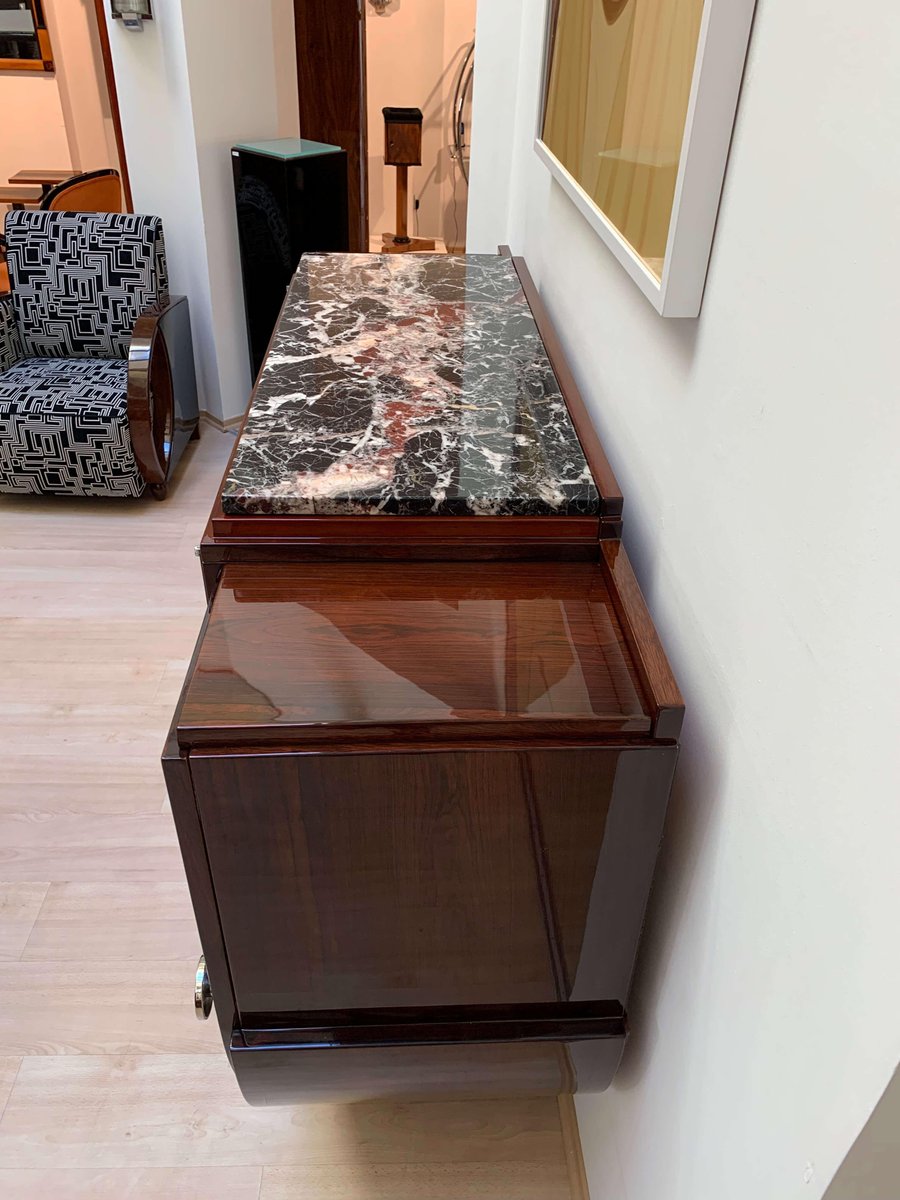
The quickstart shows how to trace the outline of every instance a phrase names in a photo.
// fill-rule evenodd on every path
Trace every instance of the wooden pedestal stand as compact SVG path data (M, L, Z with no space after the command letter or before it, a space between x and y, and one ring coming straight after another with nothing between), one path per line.
M385 164L397 167L396 233L383 235L382 253L411 253L436 250L435 240L408 236L408 170L410 166L421 165L422 111L416 108L397 108L385 107L383 111L385 122Z

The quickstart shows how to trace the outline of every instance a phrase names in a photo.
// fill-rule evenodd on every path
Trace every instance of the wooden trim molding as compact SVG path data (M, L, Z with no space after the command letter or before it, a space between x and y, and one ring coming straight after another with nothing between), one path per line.
M652 734L658 739L675 740L680 736L684 713L684 701L674 677L629 560L620 542L608 541L601 545L601 559L611 576L610 593L613 597L645 691L653 722Z
M220 432L231 433L236 433L242 425L244 420L244 413L224 420L206 410L201 410L200 415L201 422L212 427Z
M565 1160L568 1174L571 1200L591 1200L584 1166L582 1149L573 1096L569 1094L559 1094L558 1103Z
M126 212L133 212L133 202L130 183L113 62L106 17L106 11L104 0L94 0L94 5L99 39L109 99L110 111L119 160L119 166Z

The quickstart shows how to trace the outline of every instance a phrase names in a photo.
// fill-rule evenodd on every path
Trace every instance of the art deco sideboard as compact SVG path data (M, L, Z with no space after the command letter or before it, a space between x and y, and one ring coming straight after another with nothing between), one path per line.
M246 1099L257 1104L381 1097L532 1095L603 1089L614 1076L626 1034L628 993L678 750L683 704L619 539L623 501L523 263L501 256L306 256L292 284L200 551L209 607L164 754L164 767L205 957L198 1002L208 1013L207 982L227 1051Z

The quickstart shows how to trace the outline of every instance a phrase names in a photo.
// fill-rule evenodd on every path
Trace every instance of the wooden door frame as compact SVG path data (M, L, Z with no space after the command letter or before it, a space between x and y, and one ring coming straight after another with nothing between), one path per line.
M368 251L369 210L368 189L368 131L366 29L366 0L354 0L359 25L358 64L359 88L359 108L358 125L353 131L352 147L346 144L341 147L348 152L348 165L352 167L354 154L358 154L359 163L358 195L354 195L355 190L352 181L348 193L351 222L350 231L350 249ZM303 38L307 26L304 8L306 0L293 0L296 66L301 137L340 144L336 135L316 128L304 128L306 98L310 95L310 87L304 85L304 68L312 61ZM354 221L354 209L358 207L359 219ZM346 0L348 7L352 0ZM317 65L321 69L321 61Z
M110 109L119 160L120 173L126 211L133 212L133 203L125 149L113 62L106 18L106 10L104 0L93 0L110 105Z

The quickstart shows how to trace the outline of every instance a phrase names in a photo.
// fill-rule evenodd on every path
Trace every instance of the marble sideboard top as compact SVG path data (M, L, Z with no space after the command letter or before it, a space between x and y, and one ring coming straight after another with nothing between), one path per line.
M599 497L511 259L494 256L320 254L304 256L294 278L221 499L226 515L597 515L601 509Z

